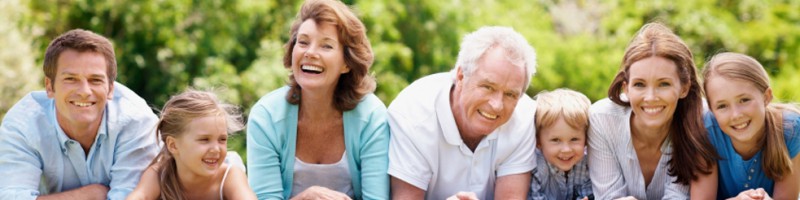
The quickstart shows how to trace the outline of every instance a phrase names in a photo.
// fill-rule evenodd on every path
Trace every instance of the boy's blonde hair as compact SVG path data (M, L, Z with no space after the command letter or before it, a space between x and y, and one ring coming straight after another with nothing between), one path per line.
M589 124L589 109L591 105L591 101L586 96L579 92L569 89L561 88L550 92L546 91L542 91L535 96L538 105L536 110L535 125L537 130L541 130L542 128L552 126L559 118L563 118L568 125L576 129L586 129Z

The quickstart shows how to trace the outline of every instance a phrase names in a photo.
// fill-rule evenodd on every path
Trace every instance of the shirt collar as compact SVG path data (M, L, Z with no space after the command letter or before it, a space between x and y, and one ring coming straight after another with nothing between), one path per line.
M65 151L65 147L69 141L73 140L68 137L61 127L57 119L57 115L55 107L55 104L52 100L48 110L48 113L50 117L51 123L54 125L57 132L56 136L59 142L59 145L61 145L62 151ZM96 135L94 143L98 143L103 139L107 137L107 125L108 109L106 108L103 114L101 123L98 129L97 135ZM92 145L98 145L94 144Z
M565 172L563 171L562 171L555 166L550 163L546 161L548 168L549 168L550 174L557 175L559 177L564 177Z

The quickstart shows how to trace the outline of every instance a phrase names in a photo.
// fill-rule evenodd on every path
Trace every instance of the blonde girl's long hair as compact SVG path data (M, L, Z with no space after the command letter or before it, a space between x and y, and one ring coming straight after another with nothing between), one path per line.
M229 134L242 130L244 126L241 113L237 107L221 102L214 93L189 89L189 90L171 97L165 104L160 114L160 119L156 129L156 135L160 140L162 144L166 144L167 137L171 137L175 138L181 136L186 129L186 125L194 119L207 116L221 116L225 118L227 123L227 130ZM160 179L159 186L161 191L160 195L161 199L174 200L180 200L187 199L184 195L178 176L175 160L173 156L166 147L163 147L159 153L149 165L154 166Z
M784 176L792 173L792 164L784 138L783 113L785 111L800 113L800 109L795 104L769 103L766 110L765 125L765 138L758 147L763 150L762 168L766 175L771 179L776 181L781 180ZM717 76L732 80L744 81L753 84L761 93L765 93L770 87L768 74L761 64L753 58L744 54L727 52L718 54L712 57L710 61L706 63L702 73L705 80Z

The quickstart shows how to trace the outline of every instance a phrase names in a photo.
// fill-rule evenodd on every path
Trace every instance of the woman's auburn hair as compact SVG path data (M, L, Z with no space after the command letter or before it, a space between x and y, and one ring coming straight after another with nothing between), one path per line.
M335 25L338 32L338 38L342 45L345 65L350 68L350 72L341 75L336 85L333 98L334 107L338 110L342 111L346 111L354 109L358 103L366 94L374 92L376 85L375 79L369 75L369 69L373 63L374 57L371 45L366 35L366 28L349 7L339 1L333 0L307 0L302 6L291 27L291 39L284 45L285 53L283 59L284 68L291 69L292 65L292 54L294 46L297 41L297 36L300 25L307 20L313 20L316 24L325 23L329 23ZM291 87L286 97L287 101L292 104L299 104L302 97L301 92L302 88L296 81L294 75L290 73L288 85Z
M672 157L668 162L668 175L677 177L675 183L688 184L692 180L696 180L700 174L711 174L711 169L720 157L711 144L704 126L702 116L703 112L702 89L699 83L692 53L686 44L666 26L660 23L648 23L643 26L632 40L626 49L620 69L609 87L608 94L610 100L619 105L629 107L630 103L620 97L623 91L624 83L629 82L628 71L633 63L651 57L661 57L672 61L676 66L681 85L689 85L689 90L686 97L678 100L676 109L672 117L668 139L671 141L673 150Z

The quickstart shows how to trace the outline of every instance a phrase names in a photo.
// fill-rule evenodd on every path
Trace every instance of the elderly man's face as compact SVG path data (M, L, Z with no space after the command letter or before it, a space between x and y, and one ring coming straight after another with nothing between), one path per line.
M455 89L452 94L452 110L460 132L470 136L484 136L489 134L509 120L519 99L523 94L525 79L525 72L523 67L513 64L506 58L502 49L496 48L487 51L469 76L465 76L459 67Z

